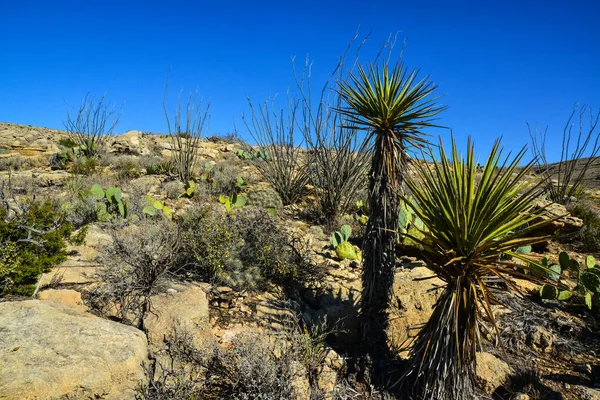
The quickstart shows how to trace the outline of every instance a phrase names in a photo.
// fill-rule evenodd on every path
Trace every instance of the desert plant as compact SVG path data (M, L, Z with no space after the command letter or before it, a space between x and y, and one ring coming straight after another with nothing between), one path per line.
M78 109L76 115L73 115L67 111L67 119L64 123L65 128L68 133L70 138L77 144L79 150L84 157L91 158L97 156L112 134L119 121L120 114L115 113L114 107L110 102L105 104L105 98L103 95L97 103L93 98L86 94L82 101L82 103Z
M97 274L100 284L92 289L89 295L90 304L101 313L108 315L114 314L122 322L136 326L143 331L144 316L152 310L151 298L174 270L180 265L179 261L181 257L180 246L182 245L181 232L177 225L165 219L159 220L145 219L138 225L130 225L125 227L114 225L110 231L113 241L103 248L101 253L102 265Z
M362 226L367 226L370 211L369 210L368 205L361 200L358 200L355 205L356 207L356 211L353 215L353 219L357 222Z
M359 253L357 254L349 240L352 232L352 228L348 225L343 225L339 231L335 231L332 235L332 244L338 258L343 259L350 259L348 260L360 259L362 255Z
M63 147L68 149L72 149L76 147L77 147L77 142L70 137L65 137L67 138L63 138L59 139L58 144Z
M422 238L404 234L422 246L420 256L430 270L446 284L434 307L431 317L419 332L411 349L408 367L403 377L406 388L417 398L440 399L474 399L475 355L479 340L478 328L482 318L488 318L499 333L489 301L496 299L488 282L488 277L496 277L505 282L508 289L515 288L507 276L528 277L516 269L531 269L531 263L518 264L501 256L506 253L515 258L532 262L526 255L513 252L516 248L533 244L545 239L526 236L547 222L534 222L542 210L532 211L532 203L540 193L541 183L533 184L523 179L531 170L533 161L518 169L526 150L522 149L513 159L503 159L499 141L496 141L485 163L479 183L475 179L477 168L474 148L469 138L465 160L458 151L454 139L449 156L440 140L440 161L435 161L434 151L429 147L424 153L433 163L433 168L424 163L417 163L415 174L405 181L413 196L414 211L428 229L421 230ZM552 272L538 265L536 271Z
M420 148L427 142L422 130L434 126L432 119L445 108L435 104L437 98L431 97L436 88L427 77L419 80L417 70L408 73L402 63L398 62L391 68L387 61L381 65L375 62L365 67L359 66L357 74L351 72L348 81L340 82L339 93L346 105L339 110L349 125L368 131L365 140L373 146L369 179L368 203L370 214L362 247L364 256L362 281L363 285L361 301L361 335L369 353L375 358L388 356L387 340L385 332L389 323L387 311L394 277L393 273L396 263L396 246L401 190L409 157L408 152L410 148Z
M76 175L83 175L88 176L94 174L98 166L98 161L96 157L90 157L82 156L74 159L71 165L70 172Z
M560 160L556 165L550 166L546 153L546 136L548 127L541 133L536 126L534 131L528 126L532 144L532 151L535 158L538 162L538 169L546 185L546 192L552 201L563 204L568 202L571 197L579 198L584 188L583 180L589 167L597 160L600 153L600 132L594 132L600 119L600 111L594 115L592 108L587 106L581 107L576 103L563 131ZM578 124L573 123L573 119L577 112L579 120ZM574 134L572 129L577 126L578 132ZM585 122L589 117L589 122Z
M548 268L554 272L550 276L553 281L559 282L562 273L566 271L570 271L577 283L576 287L572 290L567 289L563 290L558 284L544 284L540 289L540 297L545 300L568 300L575 296L590 309L596 309L600 308L600 267L593 256L587 256L583 266L576 260L569 257L566 252L561 252L559 256L559 264L550 265Z
M573 236L572 245L579 251L587 253L600 253L600 212L596 209L589 200L578 200L576 203L570 204L567 207L572 216L580 218L583 220L583 227L572 235Z
M351 42L332 73L318 92L320 96L316 99L312 98L311 77L311 62L307 57L302 74L295 73L296 85L300 94L302 112L298 123L307 146L308 170L310 182L317 190L319 212L325 221L334 221L347 212L359 189L367 185L367 174L371 155L369 151L370 143L362 139L353 125L344 115L337 112L342 106L343 97L333 90L336 80L340 80L345 72L345 59L355 37Z
M284 205L294 204L305 192L305 187L309 180L306 163L302 153L301 143L296 143L297 138L295 134L298 122L297 117L299 101L290 98L287 111L281 110L277 111L273 103L266 102L256 108L250 99L248 99L251 110L251 117L249 122L243 115L244 122L252 137L259 146L259 150L265 152L271 160L260 158L253 158L252 161L266 181L279 193Z
M104 190L100 184L93 184L88 193L97 201L96 208L97 221L105 222L116 216L123 218L127 218L127 204L123 199L121 188L111 187Z
M235 209L243 208L246 204L247 200L246 196L233 192L231 196L225 196L221 195L219 198L219 202L223 204L225 208L229 213L233 213Z
M35 196L28 200L21 200L15 196L10 179L1 183L0 190L0 295L12 294L27 295L33 294L38 277L66 259L66 243L70 238L73 228L71 224L66 221L65 215L58 206L48 201L42 202L36 200Z
M167 107L168 79L167 79L163 103L163 107L172 144L172 159L176 173L181 181L186 182L192 180L199 157L199 147L205 127L208 124L210 103L204 107L202 99L198 100L198 92L189 95L184 114L182 118L181 103L181 92L179 95L176 106L172 126Z
M249 150L239 149L234 153L236 157L242 160L251 160L270 161L271 157L267 151L263 149L253 150L255 149Z
M172 212L170 208L166 205L164 201L154 200L151 196L147 196L145 199L146 204L142 210L143 215L153 216L151 217L158 215L159 213L169 219L172 219Z
M269 187L257 187L252 189L247 192L248 204L267 210L268 213L273 216L276 216L278 211L283 205L281 198L278 193L278 192Z

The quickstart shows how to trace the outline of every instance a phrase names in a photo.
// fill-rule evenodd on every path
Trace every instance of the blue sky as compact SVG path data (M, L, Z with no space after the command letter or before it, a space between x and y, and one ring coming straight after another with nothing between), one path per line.
M372 32L367 48L360 54L360 61L368 61L390 33L401 31L400 37L408 39L403 59L409 68L419 68L437 84L448 109L441 116L440 124L451 127L458 140L465 143L467 135L472 135L479 150L486 151L500 134L506 148L517 149L528 142L526 121L550 126L549 140L557 140L575 101L600 108L600 30L597 24L600 8L599 1L431 1L427 2L383 1L217 1L209 2L98 0L56 1L0 0L0 121L62 129L66 106L77 106L86 92L103 95L117 104L125 103L118 132L133 129L156 132L167 131L162 108L165 80L170 68L171 100L181 88L188 91L198 88L201 95L211 101L211 134L231 132L235 123L242 137L246 135L240 114L248 111L246 94L258 103L279 92L281 98L293 81L290 56L303 60L308 53L314 61L313 80L316 87L327 77L359 25L362 33Z

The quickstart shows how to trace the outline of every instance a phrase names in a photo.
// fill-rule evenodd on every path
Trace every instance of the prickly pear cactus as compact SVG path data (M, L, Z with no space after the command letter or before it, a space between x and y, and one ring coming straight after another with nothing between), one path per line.
M334 249L338 258L343 259L353 260L357 259L357 255L355 250L351 243L347 241L345 241L341 243Z

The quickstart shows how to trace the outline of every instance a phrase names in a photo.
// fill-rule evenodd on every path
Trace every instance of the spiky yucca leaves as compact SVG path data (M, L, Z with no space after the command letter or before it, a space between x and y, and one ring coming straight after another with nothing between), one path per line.
M432 316L419 333L412 348L409 367L402 380L415 397L421 399L474 399L475 354L478 343L478 327L480 318L487 317L497 329L490 305L492 294L487 282L489 277L496 277L506 282L508 288L515 288L506 277L512 275L523 277L515 268L514 261L502 261L499 255L510 252L518 247L533 244L546 238L526 236L545 222L532 223L539 213L530 211L532 202L540 193L540 184L529 184L525 177L530 171L532 162L521 169L517 168L525 153L524 148L512 159L502 157L499 141L496 141L484 166L480 182L476 184L477 165L472 144L469 138L466 159L459 154L453 138L450 158L440 141L440 160L431 167L425 163L417 164L415 176L406 181L414 199L416 213L429 229L422 232L425 238L410 237L424 246L421 255L429 269L445 282L446 286L435 305ZM428 157L434 158L432 150L427 149ZM529 268L526 264L519 268Z
M373 153L369 178L369 207L371 211L363 244L364 259L362 280L363 286L361 305L361 335L368 354L377 359L388 356L386 329L389 324L387 310L394 278L396 234L399 216L400 191L408 157L407 148L420 148L428 143L422 129L433 126L433 119L444 107L436 105L436 97L431 96L437 87L426 78L418 79L418 71L407 72L399 61L392 69L387 63L380 65L373 63L365 68L359 66L357 74L350 74L348 81L340 83L339 93L346 104L340 111L346 118L351 127L368 131L365 140L373 143Z

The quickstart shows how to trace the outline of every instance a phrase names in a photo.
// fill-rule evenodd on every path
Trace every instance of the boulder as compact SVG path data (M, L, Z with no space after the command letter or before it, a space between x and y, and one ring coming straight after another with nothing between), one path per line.
M62 305L71 307L79 311L83 312L87 311L87 307L82 300L81 293L71 289L48 289L42 291L37 294L39 300L56 302Z
M138 155L147 155L152 152L146 147L142 145L142 132L135 130L129 130L125 134L115 137L110 146L110 152L129 154Z
M158 294L152 297L152 311L145 316L144 321L144 325L151 348L156 351L160 350L163 346L164 338L170 336L174 327L184 329L192 333L195 338L199 340L206 336L210 331L208 302L206 294L199 285L175 285L165 293Z
M145 378L144 365L147 361L148 350L146 336L139 330L55 303L36 300L0 303L0 374L0 398L5 399L49 399L53 398L70 399L94 398L105 399L133 399L136 384Z
M433 307L440 293L436 288L444 285L444 282L437 278L421 280L416 280L433 276L433 273L425 267L417 267L410 269L399 270L395 275L393 290L393 296L390 308L390 326L388 331L388 335L396 345L402 345L415 336L422 325L427 322L432 313Z
M534 234L547 235L551 235L560 229L569 230L575 230L581 228L583 225L583 221L579 218L573 217L563 205L546 200L537 200L534 204L534 209L543 209L543 211L539 217L531 223L536 223L542 221L553 221L541 228Z
M476 361L477 365L476 378L478 384L487 394L491 394L504 383L512 372L508 364L492 354L484 352L476 354Z

